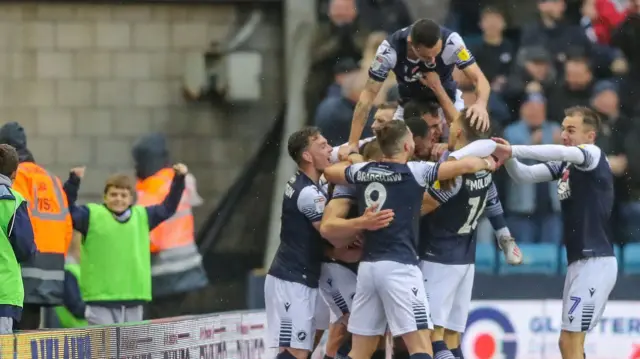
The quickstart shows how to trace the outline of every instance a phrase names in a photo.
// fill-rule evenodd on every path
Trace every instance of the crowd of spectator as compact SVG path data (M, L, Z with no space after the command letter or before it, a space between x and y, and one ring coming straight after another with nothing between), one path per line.
M418 18L431 16L417 9L449 9L438 19L445 26L460 33L492 86L492 93L488 107L494 134L505 138L513 144L561 144L561 124L564 109L574 105L590 106L601 114L602 124L596 143L607 155L616 180L616 203L613 216L614 238L620 243L640 240L640 160L633 154L640 154L640 0L522 0L517 2L496 0L460 1L437 1L435 7L432 0L397 1L391 0L319 0L318 16L319 22L311 49L311 68L305 96L309 122L319 126L331 144L339 145L347 141L354 107L367 79L366 73L378 46L388 34L409 25ZM542 242L560 243L562 239L562 225L555 183L531 184L514 184L502 170L496 176L503 204L512 233L521 242L537 243ZM464 103L473 103L475 94L470 82L462 72L455 72L454 77L463 93ZM394 89L395 80L390 78L376 102L377 106L397 99ZM479 230L479 240L490 240L490 231Z

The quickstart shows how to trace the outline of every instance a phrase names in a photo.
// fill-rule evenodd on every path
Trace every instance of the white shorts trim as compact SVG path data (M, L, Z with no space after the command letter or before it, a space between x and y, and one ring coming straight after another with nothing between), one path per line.
M594 328L600 320L605 309L608 298L617 280L618 266L616 257L598 257L583 259L569 264L565 280L563 295L562 324L562 330L573 332L586 332Z
M323 263L321 273L319 288L321 296L327 304L331 314L331 323L333 323L338 319L351 312L353 300L356 291L357 279L356 273L345 267L337 263Z
M475 270L475 264L453 265L449 265L426 261L422 261L421 264L422 273L424 277L424 283L434 325L461 333L465 330L471 301Z
M299 283L285 281L267 274L264 289L267 320L267 345L272 348L291 348L312 351L315 337L315 323L314 318L318 296L318 289L308 287Z
M422 274L418 266L389 261L380 261L376 262L361 262L358 270L356 291L348 326L349 332L359 335L368 336L384 335L386 331L387 323L393 336L400 336L414 331L434 328L430 319L429 305L425 294Z

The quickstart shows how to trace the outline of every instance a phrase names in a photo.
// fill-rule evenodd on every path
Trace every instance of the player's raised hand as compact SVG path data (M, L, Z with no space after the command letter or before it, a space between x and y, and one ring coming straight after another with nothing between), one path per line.
M350 153L358 152L358 149L351 146L347 144L340 146L338 150L338 159L341 161L346 161L350 160L348 158Z
M502 138L495 137L491 139L497 143L496 149L492 155L497 159L500 164L512 157L512 151L511 146L509 142Z
M434 144L431 150L431 159L436 162L440 160L440 159L448 149L448 144L446 143L438 143Z
M185 164L181 163L176 163L178 164L174 164L173 168L177 175L178 174L183 176L186 175L188 172L188 168Z
M372 231L378 230L387 227L392 221L395 215L392 209L387 209L378 211L377 205L372 206L367 208L361 217L363 227L367 230Z
M71 169L70 172L74 174L81 179L84 177L85 172L86 168L85 166L80 166L82 167L76 167Z
M420 81L423 85L428 87L433 90L440 88L442 85L439 75L434 71L431 71L424 73L422 77L420 77Z
M489 157L482 158L484 159L486 163L486 167L485 170L493 172L493 171L497 170L498 166L498 164L496 160L493 156L489 156Z
M469 107L467 112L467 116L470 120L470 124L480 131L488 131L490 127L490 122L488 113L486 107L479 104L474 104Z

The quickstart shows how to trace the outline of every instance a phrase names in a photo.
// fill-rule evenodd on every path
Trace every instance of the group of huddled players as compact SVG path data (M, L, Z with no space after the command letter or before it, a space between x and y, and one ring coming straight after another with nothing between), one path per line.
M564 145L517 146L498 138L489 139L489 119L485 109L490 87L459 35L425 18L393 34L381 45L369 71L369 80L354 113L350 143L333 148L316 128L304 128L289 136L288 151L299 170L286 184L282 208L281 242L265 281L265 298L270 347L279 348L278 359L306 359L318 343L323 330L329 331L325 357L345 356L354 359L384 358L387 337L398 338L392 344L395 358L436 359L462 358L461 335L465 330L472 293L476 244L474 234L479 219L484 213L492 223L507 264L520 265L524 259L506 225L491 173L503 165L515 181L532 183L557 180L563 214L565 242L569 263L563 296L562 329L559 346L564 359L584 358L584 334L598 323L618 274L608 226L613 200L612 174L605 156L594 143L600 119L592 110L579 107L567 109L562 134ZM393 70L399 83L402 107L383 106L376 112L373 127L375 137L359 141L373 99L389 72ZM408 111L409 103L438 102L448 127L447 150L436 161L428 161L442 131L435 123L432 127L416 111ZM479 101L465 109L450 73L456 65L475 82ZM516 159L533 159L544 163L528 166Z

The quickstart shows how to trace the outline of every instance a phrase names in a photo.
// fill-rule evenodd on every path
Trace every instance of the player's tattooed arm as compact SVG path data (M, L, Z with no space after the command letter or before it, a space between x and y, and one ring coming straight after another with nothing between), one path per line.
M358 151L358 144L366 123L367 118L370 112L376 97L384 83L371 78L368 78L364 88L355 107L352 119L351 129L349 139L349 146L352 151Z

